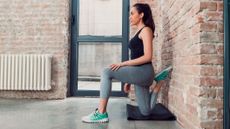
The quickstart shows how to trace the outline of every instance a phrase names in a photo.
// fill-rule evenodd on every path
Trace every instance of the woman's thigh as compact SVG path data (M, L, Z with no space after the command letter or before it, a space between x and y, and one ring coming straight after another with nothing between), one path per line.
M113 79L119 80L120 81L126 83L134 84L147 86L152 84L154 76L154 72L152 67L151 65L147 66L146 65L142 65L140 66L125 66L120 68L116 71L113 71L109 68L104 69L103 74L107 74L108 75Z

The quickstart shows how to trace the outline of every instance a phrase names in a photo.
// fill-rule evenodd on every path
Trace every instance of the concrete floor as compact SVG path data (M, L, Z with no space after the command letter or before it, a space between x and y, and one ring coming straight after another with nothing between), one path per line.
M97 107L98 102L98 98L83 98L71 97L73 98L68 98L64 100L28 100L22 99L24 100L12 99L0 99L0 128L3 129L182 129L176 121L128 121L126 118L126 103L130 103L127 98L111 98L109 101L108 110L110 121L109 123L90 124L81 122L81 117L90 113Z
M78 90L90 90L88 91L93 90L98 90L99 92L100 88L100 82L98 81L78 81ZM121 82L112 82L112 91L121 91Z

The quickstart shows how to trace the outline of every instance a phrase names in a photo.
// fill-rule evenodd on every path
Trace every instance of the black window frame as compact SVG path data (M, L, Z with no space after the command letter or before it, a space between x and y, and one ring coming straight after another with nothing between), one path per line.
M229 40L230 34L229 32L230 28L229 23L230 19L229 14L230 8L229 10L230 4L230 0L224 0L224 119L223 126L224 124L224 129L230 129L230 123L229 125L230 117L230 94L230 86L229 88L230 80L230 64L229 60L230 56L229 50L230 50Z

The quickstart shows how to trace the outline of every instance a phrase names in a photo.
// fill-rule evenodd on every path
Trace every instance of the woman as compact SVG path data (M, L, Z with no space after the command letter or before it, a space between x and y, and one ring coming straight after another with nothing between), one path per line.
M150 110L155 106L156 98L157 94L154 92L159 90L158 89L154 90L150 95L149 88L153 82L154 76L154 70L151 62L153 57L153 49L152 42L154 35L155 27L153 19L151 10L148 4L136 3L131 9L131 13L129 18L131 26L137 26L137 31L133 38L129 41L129 47L131 50L131 60L130 60L115 64L111 64L109 68L105 68L102 73L101 77L100 99L99 103L99 107L94 112L89 115L82 118L83 122L109 122L108 113L106 112L107 102L108 104L109 95L111 91L111 83L112 79L115 79L125 83L124 87L124 91L127 93L130 89L130 84L134 84L137 103L139 108L142 115L150 115Z

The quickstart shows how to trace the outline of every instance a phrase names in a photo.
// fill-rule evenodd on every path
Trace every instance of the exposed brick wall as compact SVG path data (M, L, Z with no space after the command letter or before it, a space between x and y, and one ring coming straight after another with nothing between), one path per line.
M199 99L200 111L200 118L201 120L200 127L208 129L219 129L223 128L223 46L224 41L223 36L223 0L217 1L209 1L203 2L200 3L200 13L202 20L200 20L200 56L201 60L200 64L201 66L200 73L200 77L198 83L200 90L198 95Z
M168 84L162 87L160 101L170 109L177 117L178 122L186 129L194 129L199 126L199 112L197 108L198 104L197 97L189 93L193 87L196 87L195 83L195 79L199 77L199 63L200 59L196 53L200 52L199 51L199 47L196 47L199 42L199 33L194 31L198 31L199 28L195 28L197 23L196 18L196 14L198 11L199 1L172 0L168 1L163 1L159 0L157 5L161 12L161 16L157 19L159 28L157 31L158 36L155 41L157 54L156 59L157 57L156 63L158 70L162 69L168 65L173 65L173 70L172 75L170 80L167 80Z
M67 89L68 77L68 72L69 61L68 61L70 49L69 50L70 45L69 38L70 34L69 29L69 20L70 0L6 0L1 0L0 3L0 54L12 53L17 54L27 54L31 53L36 54L44 53L53 55L52 68L52 80L54 84L51 91L46 92L8 91L0 91L0 97L15 98L41 98L45 99L47 98L51 99L58 98L65 98Z
M154 41L155 54L156 59L154 59L156 72L168 65L173 65L173 70L171 79L167 80L167 85L163 86L161 90L160 101L170 109L177 117L180 124L187 129L199 129L203 128L208 129L221 129L223 120L223 0L216 1L208 0L204 1L198 0L191 1L181 0L171 0L167 1L161 0L154 0L153 8L154 16L156 23L156 30L158 35Z
M137 2L142 2L150 4L153 12L153 16L156 26L156 37L154 40L154 48L155 58L153 59L155 71L157 72L169 65L173 65L173 71L170 79L166 80L166 84L162 87L159 101L169 108L177 117L178 122L186 129L222 129L223 115L223 0L216 1L208 0L204 1L198 0L191 1L181 0L167 0L169 1L161 0L132 0L131 5ZM131 29L131 36L135 30L136 29ZM134 98L132 93L130 97Z

